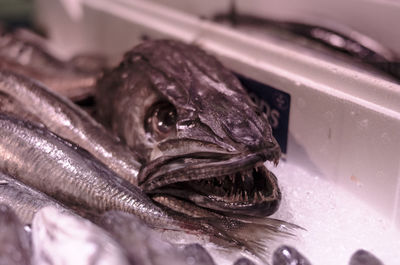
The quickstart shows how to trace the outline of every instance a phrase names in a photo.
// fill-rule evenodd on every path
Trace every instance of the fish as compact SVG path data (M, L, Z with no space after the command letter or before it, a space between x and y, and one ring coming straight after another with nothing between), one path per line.
M186 259L188 264L195 265L214 265L216 264L211 256L204 247L197 243L193 244L189 244L185 246L182 250L182 252Z
M233 3L231 10L228 14L217 14L211 19L216 22L224 24L228 24L235 28L248 33L257 33L259 35L268 37L270 41L281 44L282 40L290 46L294 44L298 47L301 47L312 56L315 52L332 57L338 57L342 62L346 62L353 66L379 75L386 79L399 82L400 78L400 65L399 63L400 55L388 48L385 44L362 33L348 27L343 24L324 21L319 21L319 25L303 21L295 21L275 20L247 14L238 14ZM389 76L382 75L382 72L386 73Z
M142 43L126 53L119 66L103 74L96 84L96 98L98 119L118 137L132 149L142 154L143 161L138 176L138 186L150 196L155 196L168 207L168 202L174 202L174 209L178 210L177 200L183 201L184 211L188 212L188 206L198 207L224 215L235 216L266 217L276 212L280 205L281 195L276 176L266 168L264 162L269 161L277 164L281 154L280 148L272 133L271 127L266 117L260 113L236 77L214 57L195 46L172 40L150 40ZM164 201L161 196L169 196Z
M51 206L65 212L70 212L70 210L62 204L41 192L40 192L9 176L0 172L0 203L7 205L12 208L13 212L17 215L19 220L25 225L29 225L32 223L33 217L39 210L47 206Z
M273 258L272 265L290 265L294 264L299 265L311 265L311 263L297 250L293 247L285 245L283 245L276 249L273 254Z
M151 216L154 223L168 216L149 199L140 189L121 178L82 148L60 137L46 129L29 122L0 114L0 132L2 136L0 143L0 171L7 173L23 183L67 204L77 205L100 212L111 210L120 210L133 213L142 217Z
M256 264L252 261L246 258L243 257L239 258L239 259L235 261L233 265L254 265Z
M184 231L201 236L208 236L211 240L227 247L239 247L256 255L264 256L265 245L262 240L276 236L286 235L289 231L284 227L271 227L266 224L255 224L228 218L192 218L157 205L138 187L120 177L91 155L87 151L47 130L32 123L1 114L0 115L0 171L10 175L27 185L48 195L70 207L78 208L82 211L88 210L92 214L100 214L109 210L115 210L127 212L136 215L148 225L159 229Z
M24 111L13 111L14 114L21 117L29 115L35 118L27 120L34 120L46 126L48 129L66 139L71 141L85 149L97 158L122 177L135 184L137 181L137 176L141 165L139 161L141 160L140 155L131 150L112 135L99 123L83 110L68 99L52 91L45 86L29 78L12 72L7 70L0 70L0 92L12 99L15 107L9 107L9 109L21 109ZM22 112L27 114L20 115Z
M25 120L29 120L31 122L39 124L42 124L40 118L34 115L24 108L24 106L20 104L14 99L10 96L4 93L0 92L0 113L3 113L9 115L18 117Z
M89 221L75 215L71 215L62 212L52 207L45 207L38 212L33 219L32 230L33 254L33 264L39 264L54 265L58 264L91 265L98 265L102 264L107 265L111 264L126 265L130 264L123 250L106 232Z
M31 264L31 252L32 254L29 238L27 233L24 229L23 225L17 216L9 206L5 204L1 203L0 206L0 264L5 265L27 265Z
M365 250L361 249L359 250L357 250L351 257L349 263L349 265L383 265L382 261L381 261L371 253Z
M102 56L85 54L76 56L67 61L59 58L53 53L47 40L30 31L22 29L19 29L12 32L3 32L0 36L0 69L7 69L38 80L67 97L78 100L93 94L93 91L97 76L106 68L106 61Z
M108 211L100 216L96 221L98 225L111 234L114 239L126 250L127 256L131 264L154 265L164 265L167 260L170 264L183 265L190 265L185 262L185 257L181 254L177 248L161 239L160 233L157 233L138 218L137 216L123 212L117 211Z

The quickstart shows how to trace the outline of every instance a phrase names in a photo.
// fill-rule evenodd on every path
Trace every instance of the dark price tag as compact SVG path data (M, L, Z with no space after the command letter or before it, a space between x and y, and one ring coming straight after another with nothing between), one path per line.
M237 73L236 75L242 84L249 93L252 100L259 106L261 111L266 114L268 118L272 128L274 137L275 137L279 144L283 153L287 153L287 148L288 130L289 122L290 102L291 98L289 94L274 88L270 86L251 79L243 76Z

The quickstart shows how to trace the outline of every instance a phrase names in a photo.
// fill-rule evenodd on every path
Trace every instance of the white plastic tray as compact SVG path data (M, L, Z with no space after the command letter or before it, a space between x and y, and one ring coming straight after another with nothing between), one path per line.
M309 56L292 46L280 45L249 36L154 2L134 0L81 0L83 16L76 15L74 20L68 15L60 1L46 0L36 0L39 22L46 27L53 42L67 55L79 51L102 52L117 60L122 53L138 43L144 35L154 38L173 38L197 44L215 55L227 66L233 70L253 79L291 94L291 105L287 161L299 164L310 172L325 176L374 207L400 227L400 86L356 69L333 58L329 60L315 56ZM398 5L393 2L384 2L389 5Z

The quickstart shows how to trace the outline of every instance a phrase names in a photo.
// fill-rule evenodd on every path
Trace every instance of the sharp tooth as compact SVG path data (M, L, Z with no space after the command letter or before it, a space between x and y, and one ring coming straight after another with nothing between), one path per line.
M260 190L259 192L257 192L260 202L262 199L262 194Z
M242 182L244 182L245 178L244 174L241 174Z
M239 201L240 200L240 196L239 193L240 192L236 193L235 198L236 201Z
M258 167L255 167L255 171L258 172Z
M231 182L234 184L235 182L235 176L234 175L230 175Z
M246 189L244 192L244 198L247 202L248 200L248 195Z

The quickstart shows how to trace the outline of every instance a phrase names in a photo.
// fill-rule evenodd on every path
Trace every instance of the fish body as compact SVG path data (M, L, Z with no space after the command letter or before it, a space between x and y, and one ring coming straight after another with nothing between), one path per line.
M13 116L18 117L24 120L28 120L35 123L40 124L41 122L40 118L34 115L24 108L24 106L20 104L20 103L10 96L4 93L0 92L0 113L2 113Z
M93 93L93 89L97 77L101 71L105 66L105 60L97 56L84 56L72 58L71 61L61 60L51 52L47 41L41 37L29 31L20 29L13 32L6 32L0 35L0 68L7 69L38 80L65 96L75 99L79 99Z
M5 265L27 265L31 264L31 248L29 238L27 232L25 231L21 222L11 208L1 202L0 207L0 264Z
M122 249L105 231L88 221L80 217L63 213L52 207L46 207L38 212L33 221L32 229L33 255L34 264L57 265L55 264L76 265L128 265L129 263Z
M39 127L33 124L0 114L0 132L2 136L0 142L0 170L13 176L20 181L57 199L68 204L78 205L82 208L100 212L113 209L134 213L154 225L159 221L162 225L166 226L170 217L159 208L137 187L124 180L117 175L83 149L61 138L44 128Z
M399 80L400 76L399 54L387 48L384 43L370 37L338 23L325 23L328 21L320 21L319 25L303 22L285 21L269 19L245 14L238 14L233 10L228 14L219 14L214 17L215 21L221 23L228 24L237 29L247 33L260 35L266 37L271 41L281 44L282 40L289 46L295 44L297 48L302 46L304 52L308 53L310 56L314 56L315 52L332 57L339 58L340 61L382 77L388 79L385 75L382 75L381 70L386 73ZM389 80L393 81L395 79L391 78Z
M85 149L121 176L133 183L137 182L136 178L140 167L138 160L138 155L134 153L109 133L106 130L103 126L94 120L91 116L67 99L55 93L44 86L28 78L6 70L0 70L0 91L13 100L14 109L23 109L24 112L38 120L50 130L59 135L75 143Z
M22 223L26 225L31 223L35 214L42 208L47 206L51 206L56 208L61 211L70 212L67 208L58 202L43 193L36 190L13 178L2 173L0 173L0 203L11 207Z
M280 148L273 136L268 120L259 112L236 77L215 58L194 46L171 40L147 41L127 53L118 67L104 74L97 84L96 94L97 110L100 120L131 148L143 154L144 160L143 166L138 176L139 185L146 193L156 195L159 201L176 202L170 199L162 200L160 196L172 196L185 202L227 215L241 215L262 217L270 215L278 209L281 197L276 177L263 164L267 159L277 163L280 156Z

